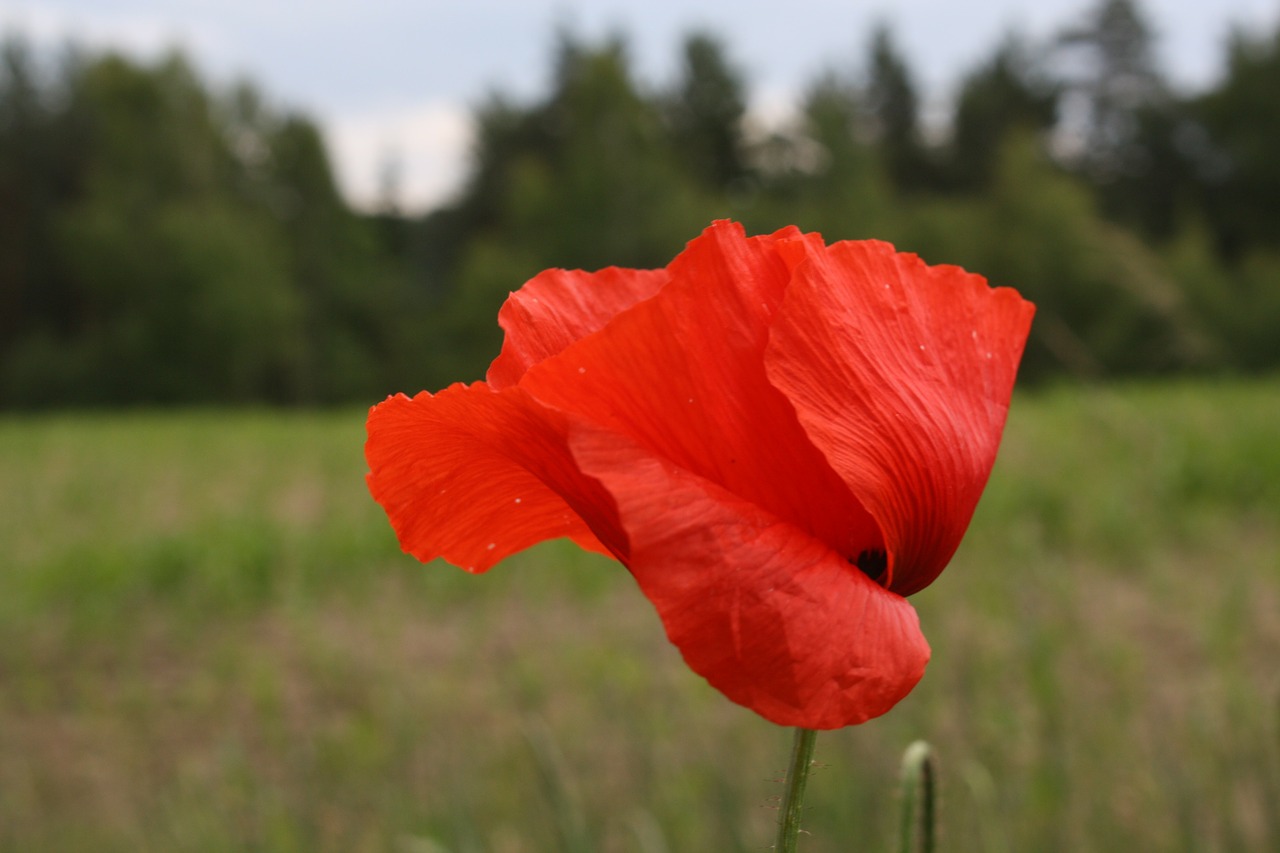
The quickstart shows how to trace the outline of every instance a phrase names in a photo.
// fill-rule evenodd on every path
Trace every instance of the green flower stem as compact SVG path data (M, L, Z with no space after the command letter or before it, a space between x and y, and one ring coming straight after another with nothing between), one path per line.
M809 729L796 728L790 764L787 772L774 850L778 853L796 853L801 821L801 815L805 791L811 767L817 732Z
M931 747L925 741L916 741L910 745L904 757L902 767L902 801L903 807L899 853L934 853L936 838L936 765Z

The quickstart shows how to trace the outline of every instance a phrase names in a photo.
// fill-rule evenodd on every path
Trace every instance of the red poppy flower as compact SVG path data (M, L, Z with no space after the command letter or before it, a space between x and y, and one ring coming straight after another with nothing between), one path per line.
M498 315L506 339L484 382L389 399L371 410L366 448L371 492L386 510L405 550L424 561L440 557L475 573L540 540L564 536L623 562L653 604L688 665L731 699L782 725L832 729L881 715L907 694L921 677L930 653L906 596L925 587L943 570L961 540L992 467L1033 308L1016 293L952 266L933 267L875 240L826 244L793 228L749 239L736 223L713 224L664 270L546 271L512 294Z

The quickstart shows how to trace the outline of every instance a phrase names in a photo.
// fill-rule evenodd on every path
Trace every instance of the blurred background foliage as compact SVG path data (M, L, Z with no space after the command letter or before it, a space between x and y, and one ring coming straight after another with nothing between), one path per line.
M928 677L891 715L819 739L822 774L810 788L805 850L888 849L898 819L893 780L903 747L924 735L940 750L944 845L980 851L1280 850L1280 620L1280 393L1280 32L1238 34L1223 46L1222 76L1204 91L1177 91L1155 66L1153 33L1133 2L1104 0L1044 43L1010 35L954 87L947 115L937 115L887 27L813 80L792 120L766 126L749 110L748 70L712 35L689 36L677 77L658 87L633 75L625 38L588 43L566 31L553 46L551 86L527 103L497 91L474 108L476 134L467 179L452 201L421 216L398 209L393 185L379 211L354 211L339 194L319 127L249 85L213 88L178 54L154 63L67 50L60 58L37 54L16 36L0 44L0 409L0 715L0 851L583 851L760 850L773 831L772 797L790 736L723 698L685 667L625 570L559 542L536 547L484 579L406 558L364 488L361 411L259 411L255 404L338 405L480 377L501 343L494 315L508 292L545 267L662 266L713 218L734 216L756 234L794 223L834 239L875 237L1016 287L1039 305L1020 395L989 488L951 569L913 600L936 654ZM37 412L33 409L158 404L175 411Z
M713 218L736 218L756 233L793 223L835 239L877 237L936 262L956 262L1025 293L1039 308L1023 371L1024 379L1272 371L1280 364L1280 98L1280 33L1235 33L1223 47L1222 75L1205 91L1178 91L1155 64L1153 30L1133 0L1102 0L1043 44L1011 34L955 86L948 117L934 115L886 26L844 64L817 75L792 121L766 127L748 111L747 72L712 34L687 37L677 80L655 87L633 75L624 36L590 44L565 31L554 44L552 85L541 99L522 103L498 91L474 107L475 139L465 184L450 202L421 216L398 211L393 186L381 211L355 211L339 196L320 131L308 117L279 108L248 83L215 92L178 53L153 64L68 49L58 62L34 54L18 36L4 41L0 66L0 406L8 408L149 403L336 403L479 378L501 343L494 316L505 295L544 267L662 266Z

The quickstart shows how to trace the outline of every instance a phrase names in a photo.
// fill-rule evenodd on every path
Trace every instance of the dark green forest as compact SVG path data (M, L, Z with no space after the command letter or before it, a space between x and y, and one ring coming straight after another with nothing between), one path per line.
M476 132L466 183L451 202L422 216L354 211L339 194L319 127L304 114L280 107L249 83L215 90L180 53L152 63L68 47L56 57L37 52L17 34L5 38L0 59L0 408L131 404L258 403L301 405L353 402L480 377L501 343L495 312L506 295L544 267L662 266L714 218L735 218L755 234L793 223L835 239L880 237L936 263L957 263L1020 291L1039 306L1022 373L1024 380L1275 371L1280 356L1280 33L1236 33L1222 46L1221 75L1204 91L1179 91L1156 64L1153 26L1133 0L1101 0L1046 42L1009 35L953 87L949 120L925 118L925 96L888 26L810 83L795 124L761 131L749 115L746 65L712 34L691 34L679 47L678 75L660 85L636 78L624 35L593 42L562 31L551 46L552 83L542 97L526 103L496 91L472 108Z

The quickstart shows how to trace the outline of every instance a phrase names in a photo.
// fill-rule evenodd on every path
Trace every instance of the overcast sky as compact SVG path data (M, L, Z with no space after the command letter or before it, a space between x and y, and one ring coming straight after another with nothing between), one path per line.
M375 197L381 172L390 157L400 162L402 197L408 207L419 208L437 202L455 188L465 163L469 107L494 88L525 98L544 92L554 31L561 25L590 40L618 30L628 35L637 72L647 82L659 85L674 76L681 37L696 28L719 34L747 78L755 105L766 112L782 109L824 68L856 70L872 26L887 20L927 95L941 101L960 75L991 54L1001 36L1012 27L1031 38L1044 37L1081 18L1093 0L864 0L857 2L790 0L784 13L778 0L645 0L641 2L566 0L53 0L0 0L0 30L22 33L39 45L56 45L70 38L90 48L112 47L150 58L176 45L182 47L215 85L248 76L275 102L304 111L324 127L343 188L355 202ZM1233 24L1261 34L1275 29L1280 12L1280 0L1146 0L1141 4L1157 33L1163 70L1180 86L1204 86L1219 75L1225 37Z

